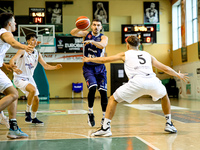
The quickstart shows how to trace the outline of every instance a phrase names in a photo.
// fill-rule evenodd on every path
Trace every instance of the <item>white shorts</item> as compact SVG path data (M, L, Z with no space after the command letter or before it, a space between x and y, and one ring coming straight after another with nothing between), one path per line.
M129 103L130 103L139 97L143 96L144 95L148 95L152 96L153 101L157 101L159 99L163 97L167 94L166 89L165 87L157 77L143 78L145 77L136 76L128 81L128 83L126 83L118 88L114 93L113 95L116 101L119 102L125 101Z
M26 91L26 87L28 84L32 84L36 89L35 97L36 96L40 95L39 94L39 90L38 92L37 86L33 78L34 77L27 77L29 78L21 77L14 77L14 82L15 86L21 90L25 95L26 93L26 97L27 97L29 93L30 92Z
M3 93L5 89L6 89L11 86L13 86L12 82L11 81L1 69L0 70L0 93Z

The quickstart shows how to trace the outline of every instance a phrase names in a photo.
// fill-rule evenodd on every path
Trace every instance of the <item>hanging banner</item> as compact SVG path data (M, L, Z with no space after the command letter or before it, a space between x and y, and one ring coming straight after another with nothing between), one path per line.
M182 44L181 50L182 62L186 62L187 60L187 54L186 39L186 25L185 27L186 23L185 20L186 14L185 16L186 6L186 0L181 0L181 30Z

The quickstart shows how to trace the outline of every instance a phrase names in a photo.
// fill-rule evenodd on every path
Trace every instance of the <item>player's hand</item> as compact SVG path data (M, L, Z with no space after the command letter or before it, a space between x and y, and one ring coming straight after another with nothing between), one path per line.
M81 42L85 45L84 46L88 44L93 44L94 40L88 40Z
M62 65L61 64L57 64L56 67L56 69L58 69L62 68Z
M25 51L30 54L34 51L34 46L29 45L25 47Z
M82 59L83 62L91 62L89 61L91 57L86 57L85 55Z
M187 77L188 73L180 73L180 72L179 70L178 75L177 77L185 82L188 81L189 77L188 76Z
M12 72L13 67L11 65L7 64L4 63L3 65L5 69L11 72Z
M16 68L14 68L13 71L18 74L22 74L22 71L20 69Z

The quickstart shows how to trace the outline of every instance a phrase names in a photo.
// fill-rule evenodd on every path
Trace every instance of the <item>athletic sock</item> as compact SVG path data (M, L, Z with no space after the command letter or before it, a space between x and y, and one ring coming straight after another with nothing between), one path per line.
M111 120L106 118L105 117L103 125L103 129L108 129L106 128L110 127Z
M171 124L171 114L166 114L165 117L166 121Z
M93 114L93 107L91 108L89 108L89 114Z
M28 103L26 107L26 112L31 112L31 109L32 105L28 105Z
M6 116L5 116L3 111L0 112L0 117L2 118L6 118Z
M18 128L17 121L16 119L10 119L9 121L10 127L10 129L15 130L19 129Z
M101 113L103 114L103 118L105 118L105 112Z
M32 111L31 113L31 117L32 119L36 118L37 111L35 112Z

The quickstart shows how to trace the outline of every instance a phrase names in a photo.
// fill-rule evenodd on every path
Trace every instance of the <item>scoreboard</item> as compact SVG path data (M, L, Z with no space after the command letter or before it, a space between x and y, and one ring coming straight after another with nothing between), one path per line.
M45 24L45 8L29 8L29 22L35 24Z
M155 43L157 42L156 37L156 24L124 24L126 25L122 25L122 31L121 29L122 37L122 43L125 43L125 39L129 36L137 36L140 40L141 43Z

